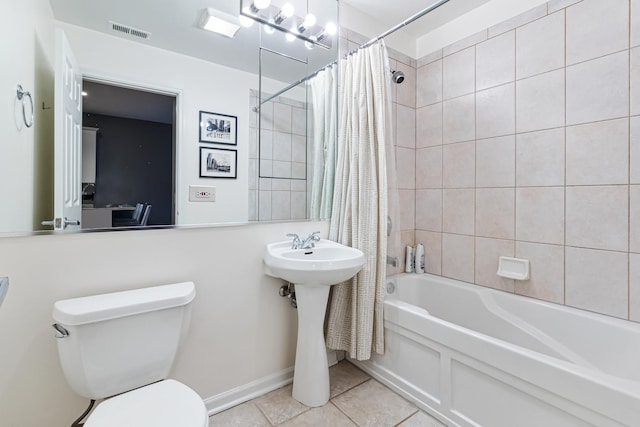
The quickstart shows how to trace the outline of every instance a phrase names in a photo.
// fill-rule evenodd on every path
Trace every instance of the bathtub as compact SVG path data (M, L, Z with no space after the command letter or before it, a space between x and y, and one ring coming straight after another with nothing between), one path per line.
M523 297L428 274L401 274L388 279L386 300L384 305L386 352L365 362L352 361L371 375L449 426L521 427L602 426L640 426L640 324Z

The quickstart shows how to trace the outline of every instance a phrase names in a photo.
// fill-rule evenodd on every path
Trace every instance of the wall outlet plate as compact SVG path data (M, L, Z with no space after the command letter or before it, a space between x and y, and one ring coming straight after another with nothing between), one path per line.
M216 187L212 186L199 186L189 185L189 202L216 202Z

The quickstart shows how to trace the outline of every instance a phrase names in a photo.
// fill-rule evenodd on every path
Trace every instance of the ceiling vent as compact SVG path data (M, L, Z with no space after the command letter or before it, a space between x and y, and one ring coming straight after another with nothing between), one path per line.
M114 21L109 21L109 25L112 32L126 35L132 37L130 38L149 40L151 37L151 33L143 30L138 29L125 25L113 22Z

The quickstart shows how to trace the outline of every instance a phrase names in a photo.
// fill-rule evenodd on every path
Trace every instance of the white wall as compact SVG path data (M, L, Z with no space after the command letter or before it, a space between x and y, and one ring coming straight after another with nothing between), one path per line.
M9 291L0 311L1 338L0 355L0 426L68 426L84 409L88 401L76 395L67 385L59 365L51 315L55 300L190 280L196 283L197 294L193 308L190 330L171 376L191 386L205 399L293 366L297 331L296 311L290 307L288 299L279 297L278 291L281 281L262 275L262 260L265 243L287 239L283 236L289 232L304 234L320 229L326 235L328 225L324 222L297 222L202 228L37 236L0 239L0 276L8 275L10 279Z
M53 99L52 95L53 87L51 58L47 54L53 50L52 15L48 0L23 0L14 2L4 1L0 7L0 34L3 40L0 60L0 169L3 182L0 186L0 199L4 202L0 212L0 222L3 230L24 231L32 230L34 221L34 209L40 209L33 194L38 191L37 182L34 178L38 166L33 154L44 155L43 146L51 143L53 132L52 123L54 110L42 110L42 102L51 107ZM23 121L21 105L16 96L16 88L18 84L33 94L35 109L35 125L31 128L27 128Z

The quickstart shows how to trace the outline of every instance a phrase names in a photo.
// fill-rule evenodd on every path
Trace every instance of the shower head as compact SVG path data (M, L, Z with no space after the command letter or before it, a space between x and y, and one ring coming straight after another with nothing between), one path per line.
M405 76L403 72L401 71L396 71L392 70L392 79L394 83L399 84L403 83L404 79L405 81Z

